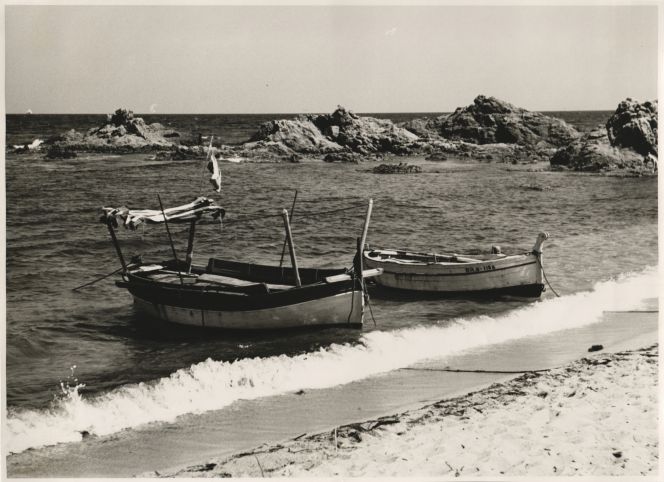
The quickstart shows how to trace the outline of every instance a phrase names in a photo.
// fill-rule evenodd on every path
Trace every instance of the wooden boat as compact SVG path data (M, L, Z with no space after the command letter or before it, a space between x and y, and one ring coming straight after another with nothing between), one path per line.
M103 208L101 221L107 225L122 266L123 280L116 283L119 287L127 289L133 296L136 309L147 316L166 322L200 327L245 330L260 330L333 325L352 327L362 327L365 298L363 279L381 274L379 269L363 270L360 256L356 256L353 269L319 269L298 267L291 235L287 210L282 211L293 268L269 266L210 258L206 266L192 265L192 257L196 223L204 216L221 219L225 211L208 198L198 198L190 204L162 211ZM173 259L157 263L147 264L137 260L129 264L125 262L114 231L121 221L127 228L134 229L142 223L165 223L170 238L169 223L190 223L188 247L185 261L178 260L171 240ZM363 234L365 240L371 209L370 202Z
M447 294L509 294L528 297L539 297L544 289L542 265L542 245L548 237L548 233L540 233L531 252L515 255L506 255L499 252L475 256L464 256L453 254L419 253L397 250L373 249L364 252L364 265L369 268L383 268L383 273L375 282L382 286L407 291Z

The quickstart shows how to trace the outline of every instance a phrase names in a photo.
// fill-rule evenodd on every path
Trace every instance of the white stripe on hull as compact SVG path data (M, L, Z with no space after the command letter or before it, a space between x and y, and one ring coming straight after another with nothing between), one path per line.
M222 311L185 308L149 302L134 295L134 304L139 311L151 317L168 322L192 326L231 329L273 329L315 326L353 324L358 325L363 323L363 296L361 291L355 291L324 298L286 306L246 311Z
M510 259L502 259L476 263L434 264L404 264L377 261L365 256L364 263L367 267L380 267L384 269L383 274L375 279L379 285L397 289L434 292L461 292L484 291L543 283L540 266L534 255L525 255Z

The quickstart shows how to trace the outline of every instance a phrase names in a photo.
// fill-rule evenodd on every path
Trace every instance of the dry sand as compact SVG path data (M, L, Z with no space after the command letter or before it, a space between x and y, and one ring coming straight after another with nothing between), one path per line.
M658 346L639 350L590 356L566 366L539 373L526 373L506 383L495 384L483 390L400 414L358 424L345 425L324 433L304 435L280 444L262 446L248 452L167 473L143 474L180 477L343 476L562 476L577 475L656 476L658 464L658 414L657 410Z

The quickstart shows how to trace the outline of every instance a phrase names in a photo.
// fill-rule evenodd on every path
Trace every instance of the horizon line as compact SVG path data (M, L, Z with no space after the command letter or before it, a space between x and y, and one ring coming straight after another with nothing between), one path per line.
M328 114L332 112L312 112L227 112L208 113L196 112L139 112L129 109L135 115L315 115ZM453 113L455 110L445 111L358 111L350 109L346 109L358 115L377 114L446 114ZM116 111L111 112L14 112L5 112L5 115L110 115ZM615 111L616 107L611 108L575 109L547 109L543 110L529 109L525 109L531 112L596 112Z

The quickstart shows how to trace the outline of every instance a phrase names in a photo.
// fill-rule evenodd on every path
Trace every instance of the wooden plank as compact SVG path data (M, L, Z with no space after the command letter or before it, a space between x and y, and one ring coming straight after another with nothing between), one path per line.
M329 276L325 278L325 282L329 283L333 283L342 281L351 280L351 276L348 274L341 274L337 275ZM381 275L383 272L383 268L375 268L373 269L363 270L362 273L363 278L373 277Z
M199 281L204 281L212 283L228 285L242 287L253 286L261 283L252 282L231 277L219 275L205 273L198 276Z

